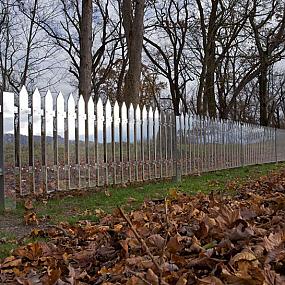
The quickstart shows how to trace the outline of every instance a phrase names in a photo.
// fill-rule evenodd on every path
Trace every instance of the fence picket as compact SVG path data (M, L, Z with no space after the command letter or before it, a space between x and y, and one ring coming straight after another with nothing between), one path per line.
M95 113L95 105L92 97L89 98L87 109L88 107L88 117L87 115L88 123L88 160L87 164L88 170L88 186L91 187L95 187L96 185L96 169L95 162L96 164L95 155L95 126L95 118L96 120Z
M143 106L143 108L141 114L141 152L142 170L142 181L145 181L146 179L146 157L145 153L147 149L146 138L147 140L147 111L146 106Z
M141 106L137 105L135 111L135 127L134 131L135 147L134 145L135 151L135 180L138 181L139 181L139 173L140 163L139 165L140 157L140 153L139 149L140 147L141 125L141 116L140 107Z
M123 184L127 183L128 181L128 154L127 143L128 121L128 112L127 107L125 102L124 101L121 107L121 179Z
M114 172L115 170L114 177L115 181L113 182L116 184L122 183L121 176L121 132L120 128L121 124L120 113L120 108L118 103L116 100L113 111L114 121L114 133L115 137L114 139L115 143L114 160Z
M154 174L154 178L157 179L161 177L161 173L160 171L161 167L160 162L161 162L160 149L160 131L159 112L157 106L154 111L153 126L153 148L154 152L153 154Z
M147 119L147 159L148 163L147 167L148 171L148 178L149 180L153 179L153 174L151 173L154 173L153 164L153 160L151 156L151 146L152 146L151 142L153 139L153 110L151 106L148 110Z
M135 110L133 104L130 104L130 106L128 112L128 151L129 171L129 180L130 182L134 182L135 180L135 165L136 161L135 152L135 126L136 128L135 121Z
M39 92L37 88L32 97L32 117L31 121L32 139L32 144L31 155L32 159L31 163L32 169L32 185L33 193L39 192L40 193L42 192L41 165L41 139L42 115L43 113L41 107L41 97ZM37 189L36 190L36 185L38 185Z

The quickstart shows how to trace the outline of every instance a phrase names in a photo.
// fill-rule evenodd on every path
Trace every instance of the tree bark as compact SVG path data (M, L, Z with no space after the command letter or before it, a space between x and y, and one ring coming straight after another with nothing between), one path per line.
M80 57L79 78L79 94L82 95L85 100L86 105L91 95L92 83L92 0L82 0L82 12L80 22L81 27L80 32Z
M205 81L204 98L207 102L208 113L210 117L216 117L216 111L215 88L215 71L216 67L215 62L216 61L215 54L215 42L217 30L217 26L216 22L218 5L218 0L212 0L212 4L209 22L207 38L207 44L205 48L205 56L206 70ZM205 109L204 112L205 114Z
M82 12L80 20L80 55L79 78L79 95L83 96L85 103L85 112L88 117L88 102L91 95L92 85L92 11L93 13L92 6L92 0L82 0ZM89 157L88 153L89 143L89 135L88 120L85 120L85 159L86 163L89 163Z
M260 73L258 78L259 90L260 112L260 124L263 126L267 126L269 125L268 116L268 77L267 79L268 71L268 65L262 60L260 69Z
M128 106L132 103L135 105L139 103L140 83L142 65L141 64L142 53L143 43L144 21L144 10L145 0L123 0L122 7L123 26L125 30L126 39L127 43L128 55L127 54L129 63L127 72L125 77L125 81L124 90L120 99L120 101L125 101Z

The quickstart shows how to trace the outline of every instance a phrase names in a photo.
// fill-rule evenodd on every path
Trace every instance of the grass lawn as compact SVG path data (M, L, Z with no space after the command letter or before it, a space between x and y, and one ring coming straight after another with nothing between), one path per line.
M201 174L201 176L184 177L181 183L176 183L169 181L146 184L138 186L131 186L124 188L111 188L97 192L89 190L85 192L77 193L76 192L66 193L66 196L59 198L34 202L35 212L40 223L39 226L47 224L56 224L62 222L67 222L73 224L81 220L98 221L102 211L109 213L117 206L122 206L126 211L137 208L146 199L161 199L168 195L169 191L173 189L187 193L192 194L199 192L222 191L232 193L235 185L241 185L251 179L257 179L261 176L285 167L285 163L280 163L276 164L269 164L250 166ZM1 216L0 229L0 258L7 256L14 247L18 246L18 241L21 236L12 233L13 222L18 221L17 228L21 227L27 231L33 229L24 225L24 206L19 204L14 211ZM5 219L10 219L9 232L1 225L5 223ZM30 238L25 238L24 243L34 241Z

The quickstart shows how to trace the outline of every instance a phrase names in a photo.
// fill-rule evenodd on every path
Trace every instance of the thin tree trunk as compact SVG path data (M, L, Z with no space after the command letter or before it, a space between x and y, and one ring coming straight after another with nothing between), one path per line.
M85 99L86 105L91 94L92 86L92 0L82 0L82 12L80 24L81 25L80 34L80 53L79 88L79 93Z
M209 23L207 38L207 45L205 49L206 70L205 81L204 98L207 102L208 112L211 117L216 117L216 111L215 90L214 82L215 80L215 68L216 68L215 64L216 60L215 55L215 41L217 29L216 25L216 21L218 5L218 0L212 0L212 7L210 16Z
M82 12L80 22L80 56L79 79L79 94L83 96L85 103L85 112L88 117L88 102L91 95L92 85L92 11L92 0L82 0ZM85 159L86 163L89 163L88 148L89 148L88 144L89 136L88 120L85 120Z
M269 125L268 116L268 80L267 76L268 72L268 67L266 63L262 63L261 66L260 70L260 74L258 78L259 88L260 111L260 124L263 126L267 126Z
M202 69L199 82L199 85L197 97L197 113L200 115L204 114L203 113L203 106L202 104L203 94L205 83L205 74L206 72L205 63L203 63Z
M24 85L26 85L28 73L29 67L30 58L31 48L33 40L33 30L35 22L36 11L37 11L38 0L35 0L33 7L32 15L29 29L29 34L27 44L27 53L26 53L24 69L21 80L20 87L20 88Z

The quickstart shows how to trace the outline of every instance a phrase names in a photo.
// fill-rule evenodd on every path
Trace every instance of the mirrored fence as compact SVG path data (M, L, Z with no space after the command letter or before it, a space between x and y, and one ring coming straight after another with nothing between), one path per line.
M66 98L60 93L55 97L49 92L42 97L37 89L32 95L24 87L19 94L4 92L3 99L4 132L5 192L7 204L13 206L16 196L45 193L57 191L104 186L175 177L177 170L186 175L253 164L285 161L285 130L271 128L226 120L211 119L181 112L181 115L176 117L170 112L160 110L156 107L137 106L122 104L99 100L95 102L92 98L85 104L81 95L77 101L72 94Z

